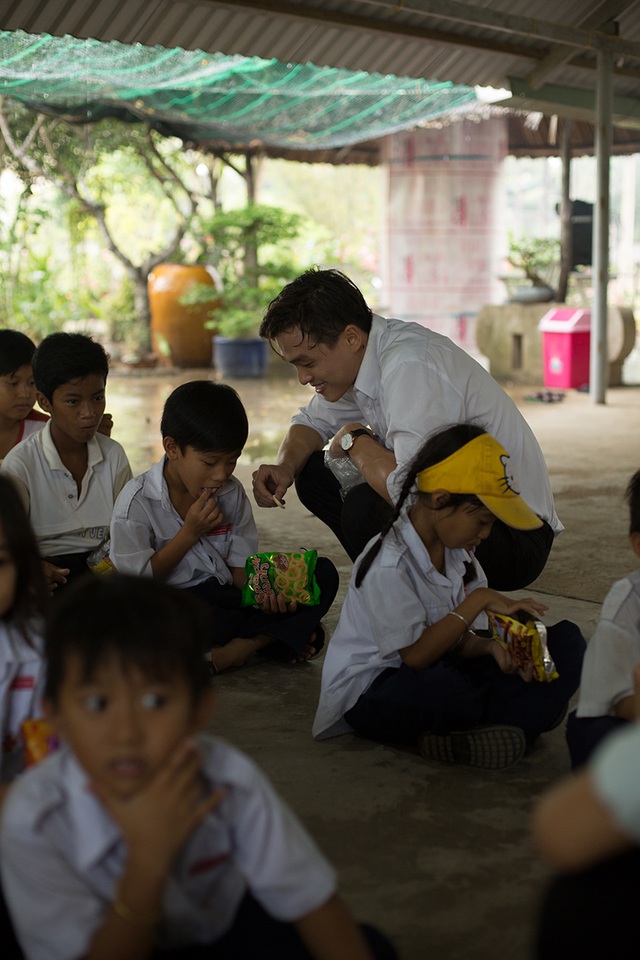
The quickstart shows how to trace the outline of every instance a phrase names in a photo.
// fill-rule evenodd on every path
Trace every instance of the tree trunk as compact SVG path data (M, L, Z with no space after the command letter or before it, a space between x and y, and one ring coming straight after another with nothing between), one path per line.
M246 282L247 286L257 286L258 280L258 249L254 231L248 230L245 236L244 267ZM256 192L259 161L254 159L251 155L246 154L246 172L245 179L247 186L247 197L248 205L256 204Z
M151 318L147 282L147 277L141 270L134 270L130 271L134 284L134 301L136 314L141 322L140 333L140 348L144 353L149 352L151 348L150 331Z

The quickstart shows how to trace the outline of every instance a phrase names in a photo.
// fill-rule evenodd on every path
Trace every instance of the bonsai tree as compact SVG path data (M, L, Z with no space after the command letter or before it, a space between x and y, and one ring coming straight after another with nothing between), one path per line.
M183 304L215 302L207 326L223 336L236 338L256 336L263 311L285 284L300 272L294 257L293 243L299 237L303 221L300 216L275 207L252 203L244 208L227 212L219 212L208 222L201 224L201 235L206 236L210 247L209 259L218 272L222 282L222 293L204 284L195 284L180 298Z
M507 258L510 263L516 268L523 271L527 279L536 287L549 287L549 282L545 277L550 268L560 262L560 241L552 238L523 238L517 241L511 235L509 251Z

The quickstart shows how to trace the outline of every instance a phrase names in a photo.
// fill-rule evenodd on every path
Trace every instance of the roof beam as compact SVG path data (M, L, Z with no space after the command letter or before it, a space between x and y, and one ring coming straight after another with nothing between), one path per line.
M544 83L552 80L562 66L570 60L575 52L573 48L564 44L559 44L527 75L527 82L531 89L537 89ZM629 5L629 0L604 0L592 14L580 20L579 25L586 29L597 28L604 29L604 24L613 22Z
M594 90L547 84L536 90L531 89L523 78L509 77L513 97L509 102L510 107L517 110L538 111L547 114L551 112L563 117L585 120L594 123L596 101ZM636 129L640 129L640 99L623 96L613 96L613 121L616 125Z
M388 1L370 0L371 10L381 11L381 15L363 16L348 14L323 6L317 6L307 0L304 4L277 0L209 0L219 6L234 8L242 7L265 13L280 15L321 24L358 28L422 39L511 53L540 60L546 53L529 46L521 47L506 38L509 36L556 43L564 43L578 49L595 51L608 48L614 57L625 56L640 59L640 43L612 36L602 31L503 13L451 0L411 0L407 3L394 4ZM408 16L425 18L434 17L456 23L462 23L486 30L492 30L505 37L471 37L418 24Z

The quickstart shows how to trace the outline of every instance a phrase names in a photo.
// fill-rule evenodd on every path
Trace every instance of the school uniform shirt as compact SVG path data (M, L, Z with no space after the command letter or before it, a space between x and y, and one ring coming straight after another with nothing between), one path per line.
M164 890L163 917L157 933L158 946L177 949L188 944L214 942L230 928L243 895L249 890L271 916L290 923L323 905L336 891L336 875L298 820L279 797L265 776L249 758L219 739L204 736L199 739L203 760L202 770L208 791L224 785L228 791L220 806L197 827L175 861ZM25 773L11 789L3 809L0 837L0 861L3 890L19 940L29 960L73 960L86 954L91 938L114 899L126 857L126 848L117 826L88 787L86 775L69 750L64 748Z
M0 620L0 734L2 738L2 747L0 753L0 783L5 784L14 779L23 769L24 744L21 727L24 720L42 716L42 699L44 687L44 668L42 646L41 624L35 622L29 625L29 642L13 624Z
M633 669L640 661L640 569L613 584L604 601L599 621L586 650L583 663L577 710L577 717L615 716L615 705L624 698L633 695Z
M152 576L151 558L178 533L184 522L172 503L164 474L165 456L148 471L128 483L116 501L112 520L110 557L118 571L138 575ZM250 504L242 485L235 477L231 477L215 494L224 518L222 524L202 536L175 567L167 579L168 583L178 587L193 586L214 577L221 583L232 583L232 576L229 567L243 567L247 558L258 551L258 535Z
M18 437L14 446L35 433L41 430L49 418L46 414L40 413L32 409L25 419L21 421L19 431ZM0 465L2 462L2 458L0 458Z
M51 425L49 421L42 429L13 448L4 458L1 469L15 481L28 513L37 539L41 555L47 557L91 551L98 546L108 533L115 499L132 475L129 463L123 448L119 443L98 433L87 443L88 455L87 470L82 480L80 494L73 476L62 462L51 436Z
M595 793L608 810L619 827L633 839L636 844L640 844L640 724L634 723L613 732L598 746L589 762L589 768Z
M556 514L545 460L535 436L512 400L483 367L448 338L418 324L374 315L364 356L354 386L338 401L330 402L317 393L292 419L292 424L301 424L315 429L326 442L345 424L356 421L366 423L389 450L393 451L398 464L387 480L388 493L395 501L401 487L403 471L429 434L456 422L471 421L483 427L501 443L509 454L519 491L536 514L549 523L555 534L564 529Z
M402 660L398 651L414 643L428 625L441 619L463 600L467 592L487 585L487 580L479 565L466 550L445 548L445 574L439 573L432 564L428 552L404 510L382 542L378 553L359 588L354 585L359 563L377 538L371 540L355 564L337 627L328 646L323 665L320 697L312 733L318 740L352 731L344 716L380 673L389 668L400 668ZM474 564L476 576L464 587L465 562ZM483 612L474 622L475 627L485 628L488 620Z

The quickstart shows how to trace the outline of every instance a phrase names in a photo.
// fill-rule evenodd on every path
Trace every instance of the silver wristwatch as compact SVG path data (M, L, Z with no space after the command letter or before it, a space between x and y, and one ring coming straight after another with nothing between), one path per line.
M362 435L373 436L368 429L360 428L350 432L346 432L342 437L340 443L343 450L347 453L350 451L357 437Z

